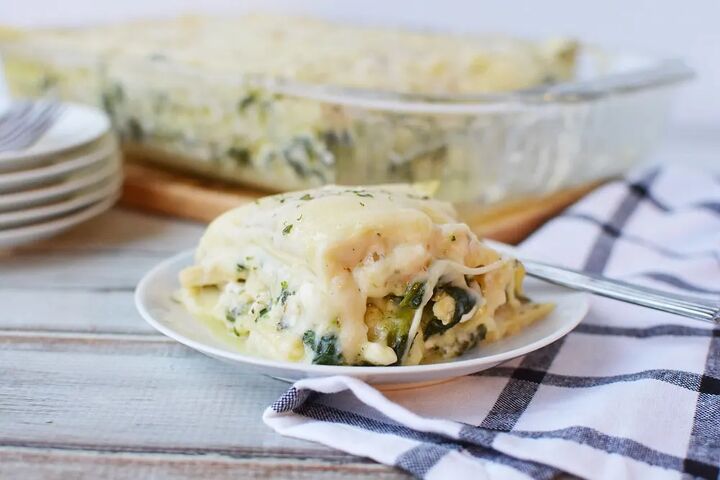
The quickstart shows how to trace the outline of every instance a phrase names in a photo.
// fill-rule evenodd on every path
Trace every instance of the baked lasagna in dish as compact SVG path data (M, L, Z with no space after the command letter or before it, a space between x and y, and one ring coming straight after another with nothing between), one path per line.
M270 359L330 365L410 365L440 361L457 356L483 342L494 341L513 333L548 314L553 305L532 303L522 292L524 269L519 261L504 256L482 243L466 224L459 221L451 204L432 199L408 184L370 187L346 187L334 186L267 197L223 214L209 226L197 249L194 264L180 272L180 300L195 317L225 326L228 336L235 336L240 351Z
M523 96L493 97L500 92L543 88L574 79L580 44L571 38L531 40L501 35L471 35L352 25L319 19L272 14L252 14L235 17L193 16L71 28L0 29L0 51L8 87L15 97L52 97L94 104L105 109L122 138L125 155L209 176L277 191L300 190L328 184L373 184L443 180L439 195L452 201L486 199L493 202L505 195L501 182L510 181L516 193L534 193L558 184L551 170L541 176L507 174L508 169L495 170L506 162L515 166L522 158L541 173L554 164L563 165L562 152L576 152L572 119L577 118L577 107L555 119L563 109L538 107L534 102L523 108ZM577 183L578 175L566 174ZM496 108L509 102L512 108ZM536 187L518 187L537 182Z

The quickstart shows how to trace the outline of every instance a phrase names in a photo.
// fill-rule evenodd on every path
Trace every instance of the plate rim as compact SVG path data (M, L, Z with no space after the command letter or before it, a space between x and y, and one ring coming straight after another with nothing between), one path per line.
M97 122L99 133L94 134L93 136L87 135L79 141L66 143L60 147L50 149L46 148L42 150L34 152L31 150L34 145L24 150L20 151L0 152L0 166L11 165L29 159L41 159L70 150L88 145L101 138L111 130L111 122L108 116L100 109L89 105L68 101L58 102L62 106L66 109L62 115L66 115L69 111L74 110L80 115L87 115L96 117L90 120ZM59 122L42 135L35 144L38 144ZM48 99L42 100L36 99L31 102L47 103ZM12 100L6 104L9 109L14 102ZM23 101L20 99L15 99L15 101Z
M34 224L39 220L60 216L96 203L113 196L117 194L122 185L122 176L119 175L106 181L107 179L93 184L88 187L90 190L80 195L76 195L62 201L53 203L33 206L16 210L0 211L0 231L7 228L13 228L13 225L20 226L30 226Z
M39 203L47 200L51 200L65 194L70 194L82 189L91 187L107 179L120 169L121 155L117 152L108 157L108 164L95 171L76 178L64 180L52 185L45 185L29 190L22 190L14 192L5 192L0 198L0 209L4 209L0 213L10 211L14 208L31 208Z
M63 231L102 213L111 208L120 197L119 192L103 200L90 205L75 213L57 218L54 218L46 222L38 223L0 230L0 250L9 249L24 243L29 243ZM33 236L33 238L24 242L20 239L27 236Z
M308 374L331 375L371 376L375 378L400 374L413 374L435 372L445 370L451 371L457 369L479 367L489 364L495 365L537 350L554 342L568 334L586 317L589 310L589 295L583 292L573 292L582 302L582 315L545 337L522 347L486 357L418 365L379 366L319 365L267 359L250 355L230 352L211 346L206 345L176 332L155 319L146 308L143 298L152 280L168 267L194 254L194 249L188 249L163 260L144 274L134 292L135 305L142 318L155 329L164 335L184 345L202 353L218 358L246 364L256 367L262 367Z
M31 186L40 181L58 177L90 166L101 161L119 150L117 140L112 136L107 136L107 140L103 140L95 149L65 160L35 168L4 173L0 172L0 192L13 192L12 189L26 182Z

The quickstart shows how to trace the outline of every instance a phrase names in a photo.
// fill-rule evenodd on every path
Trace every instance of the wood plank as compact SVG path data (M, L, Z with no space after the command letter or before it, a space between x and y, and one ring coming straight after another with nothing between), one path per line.
M278 435L261 422L261 413L288 388L287 384L258 374L251 370L219 362L201 355L163 337L133 336L15 334L3 331L0 337L0 390L0 445L42 448L66 448L129 451L139 453L180 452L187 455L220 454L234 456L261 455L315 456L340 455L327 447Z
M603 182L593 182L564 190L538 198L524 198L481 209L471 204L461 204L456 206L460 216L478 236L492 239L511 244L517 244L526 238L543 224L591 191L598 187Z
M0 330L61 332L137 334L159 334L142 319L135 309L132 290L87 290L55 289L41 290L33 288L26 289L10 288L0 290L0 303L3 307L0 317Z
M5 259L25 252L98 251L114 252L120 250L144 253L152 252L169 254L195 246L206 226L195 222L179 220L120 207L116 207L101 215L50 239L9 250L0 250L0 262L4 263Z
M124 166L125 176L121 201L123 205L166 214L181 218L185 218L208 222L220 214L239 205L251 202L269 193L235 185L229 185L216 181L189 176L141 163L127 161Z
M152 454L154 455L120 452L108 453L20 448L0 448L0 475L4 478L57 480L111 478L118 480L134 480L142 478L172 478L178 480L194 480L200 478L212 478L216 480L236 480L266 478L285 478L295 480L334 479L340 476L344 478L388 480L405 479L410 477L398 470L358 458L354 460L263 458L234 458L217 454L208 455Z
M0 273L0 289L21 289L36 290L40 296L43 290L51 289L62 290L121 290L132 291L142 276L151 268L174 252L149 252L93 251L72 250L68 251L28 252L17 253L1 260L2 266Z

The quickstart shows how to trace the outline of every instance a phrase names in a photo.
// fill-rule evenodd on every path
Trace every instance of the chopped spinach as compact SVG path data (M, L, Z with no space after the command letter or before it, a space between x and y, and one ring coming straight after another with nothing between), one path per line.
M277 300L280 304L285 304L287 300L287 299L291 294L292 293L287 290L282 290Z
M303 343L313 349L315 348L315 332L311 330L308 330L304 332L302 339Z
M121 85L113 83L101 94L101 101L103 108L113 120L115 114L117 105L123 101L125 97L124 91Z
M400 307L410 307L416 309L420 307L425 291L425 282L416 282L411 285L409 285L400 303Z
M299 135L290 139L288 143L283 147L281 151L269 154L271 158L276 158L277 154L291 167L298 177L302 178L306 178L310 176L315 176L324 183L328 181L326 177L329 168L334 166L335 160L334 156L328 151L322 143L318 142L314 137L307 135Z
M127 121L126 126L128 136L132 141L141 142L144 136L144 132L142 127L139 121L135 117L130 117Z
M398 365L400 364L406 348L408 339L408 333L398 335L398 334L393 332L393 334L388 336L388 344L394 351L396 355L397 359L393 365Z
M257 102L258 98L257 92L250 92L239 101L238 106L238 111L243 112L249 108L252 105Z
M458 324L464 315L471 311L475 304L474 298L463 288L452 286L443 286L438 289L444 291L454 299L454 312L451 321L446 325L439 319L433 315L427 323L424 329L424 334L426 338L434 335L443 333L447 330ZM432 313L432 303L429 303L425 310Z
M45 75L41 78L40 85L40 89L42 93L46 93L57 85L58 81L57 77L53 75Z
M235 160L238 164L242 166L246 166L250 164L251 155L249 150L247 148L237 147L231 147L226 152L227 156Z
M287 299L290 295L294 294L294 292L290 292L288 288L288 282L283 280L280 285L281 285L281 291L277 299L277 302L281 304L285 304L287 300Z
M315 354L311 363L323 365L341 365L343 361L342 355L338 349L337 343L338 341L336 334L325 334L317 342L315 332L311 330L307 330L303 335L303 343L309 347Z
M325 144L329 149L338 149L344 147L350 147L352 144L352 139L348 131L343 131L337 132L329 130L322 133L321 137Z

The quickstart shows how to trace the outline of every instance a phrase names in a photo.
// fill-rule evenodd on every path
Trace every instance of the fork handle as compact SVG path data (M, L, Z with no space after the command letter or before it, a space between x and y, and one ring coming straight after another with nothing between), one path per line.
M528 275L559 285L642 306L720 325L720 302L697 297L671 293L632 284L622 281L610 279L602 276L578 271L528 260L523 260Z

